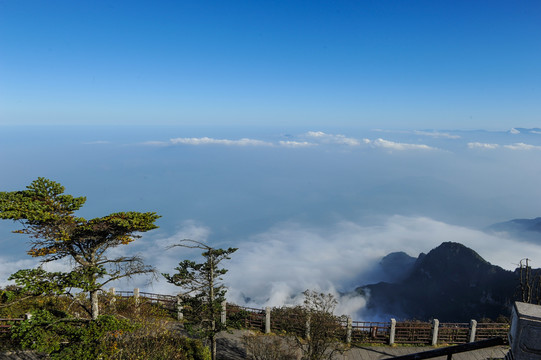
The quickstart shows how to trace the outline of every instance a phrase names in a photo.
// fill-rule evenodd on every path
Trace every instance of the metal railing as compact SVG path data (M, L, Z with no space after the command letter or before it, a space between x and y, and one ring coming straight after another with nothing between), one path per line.
M433 331L432 323L426 322L396 322L395 339L395 343L406 344L431 344L432 337Z
M352 321L352 325L351 340L354 343L371 343L384 344L389 342L390 334L390 323L382 322L370 322Z
M438 343L449 344L458 344L465 343L469 342L469 339L471 331L469 323L443 323L439 325L438 334Z

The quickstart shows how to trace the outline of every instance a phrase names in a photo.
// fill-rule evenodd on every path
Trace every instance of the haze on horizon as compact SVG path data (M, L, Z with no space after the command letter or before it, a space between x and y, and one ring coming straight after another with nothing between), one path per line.
M0 192L21 189L40 175L61 182L70 194L88 196L82 216L93 217L124 210L155 211L161 215L160 229L147 235L129 251L140 252L161 271L171 271L178 261L197 254L163 251L167 245L187 236L221 246L238 246L228 277L232 298L249 304L283 304L308 287L345 292L364 282L381 280L370 268L390 251L405 251L414 257L446 241L462 242L493 263L509 269L525 256L541 262L541 247L501 235L487 235L481 230L495 222L539 216L541 131L539 127L541 89L540 4L532 0L517 4L504 1L377 1L331 3L314 1L238 2L164 2L157 6L141 1L26 1L0 2L0 184ZM25 240L8 233L14 226L3 221L1 230L0 285L15 269L36 264L25 255ZM163 281L148 286L142 278L131 284L174 293ZM362 308L358 301L351 308Z

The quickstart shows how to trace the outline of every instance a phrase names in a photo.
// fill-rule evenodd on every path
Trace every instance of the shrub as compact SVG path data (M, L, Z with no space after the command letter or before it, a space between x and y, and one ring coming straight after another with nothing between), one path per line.
M96 321L83 320L60 314L55 315L47 310L38 310L32 314L31 318L13 326L11 331L13 339L17 341L23 349L30 349L48 354L51 359L111 359L118 351L116 339L126 332L133 331L136 326L128 320L118 319L109 315L101 315Z
M118 342L118 351L113 360L206 360L210 360L211 356L209 348L204 346L200 340L180 336L172 332L166 332L152 335L148 334L144 335L136 333L126 336Z

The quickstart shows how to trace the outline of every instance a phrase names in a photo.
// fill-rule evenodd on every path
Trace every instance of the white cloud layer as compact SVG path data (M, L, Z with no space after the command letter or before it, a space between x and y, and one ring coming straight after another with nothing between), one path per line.
M462 139L460 135L449 132L415 130L411 131L390 131L378 130L376 131L398 134L396 139L387 139L379 138L373 139L367 138L359 139L341 134L332 134L321 131L309 131L285 140L262 140L255 138L246 137L239 139L216 138L210 137L183 137L173 138L168 141L151 141L143 142L142 145L157 146L186 145L197 146L212 145L238 147L260 147L305 148L323 146L344 146L358 148L363 144L374 148L384 149L390 151L411 151L448 150L453 151L458 146L466 146L470 149L482 149L489 150L502 149L522 151L535 150L541 150L541 145L518 142L506 145L496 142L483 141L487 137L487 133L477 133L479 139L468 142L441 143L442 147L420 143L416 143L416 139L411 135L430 137L432 142L436 142L440 139ZM515 138L521 133L517 130L513 129L507 132ZM501 134L488 134L493 137L501 136ZM532 130L530 134L536 132Z
M467 144L469 149L483 149L492 150L500 148L500 147L505 149L517 151L526 151L541 150L541 146L528 144L524 143L517 143L506 145L502 145L490 143L471 142Z
M238 146L272 146L272 143L260 140L245 138L238 140L222 139L218 139L206 137L202 137L200 138L175 138L170 140L171 144L196 145L215 145Z
M475 142L471 142L467 144L469 149L488 149L490 150L499 148L499 145L497 144L485 143Z
M310 131L301 135L299 140L282 140L275 142L266 141L249 138L243 138L238 140L226 139L218 139L210 137L185 137L173 138L168 141L147 141L142 143L143 145L156 146L179 145L191 145L195 146L210 145L237 146L265 146L267 147L274 146L294 148L305 147L311 147L323 144L330 145L332 144L337 145L358 146L362 143L357 139L338 134L329 134L319 131ZM312 141L303 140L307 138Z
M541 146L531 145L532 144L518 143L514 143L516 144L508 145L504 145L504 148L512 150L527 150L525 151L534 150L541 150Z
M285 147L290 147L294 148L303 147L308 147L317 146L317 144L304 141L301 142L297 141L279 141L279 145Z
M375 140L365 139L362 140L366 144L377 148L381 148L389 150L403 151L412 150L436 150L436 148L423 144L415 144L395 142L379 138Z
M336 144L352 146L358 146L361 144L359 140L354 138L348 137L344 135L338 134L329 134L319 131L310 131L303 135L315 140L321 143L330 144Z

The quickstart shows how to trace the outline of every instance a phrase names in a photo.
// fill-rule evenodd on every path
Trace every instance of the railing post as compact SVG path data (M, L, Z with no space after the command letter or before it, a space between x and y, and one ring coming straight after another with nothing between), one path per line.
M351 316L348 316L347 319L347 323L346 338L346 342L347 344L351 344L352 338L352 320Z
M140 308L139 310L140 294L139 288L134 288L133 294L134 298L135 308L136 314L139 314Z
M271 332L271 308L267 306L265 309L265 333L268 334Z
M182 299L180 295L177 295L176 307L177 313L177 319L178 321L182 321L183 319L183 314L182 309L183 311Z
M431 344L432 346L436 346L437 345L438 337L439 319L434 319L433 322L432 342Z
M469 342L474 342L475 340L477 324L477 321L472 319L470 322L470 327Z
M390 332L389 337L389 345L393 345L395 341L396 324L396 320L393 318L391 318Z
M226 317L227 315L226 310L227 302L224 300L221 304L221 321L222 325L226 325Z
M115 309L116 311L116 289L113 287L111 287L109 291L112 297L110 303L114 311Z

